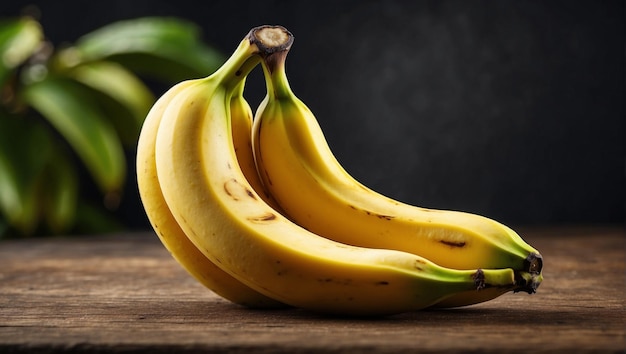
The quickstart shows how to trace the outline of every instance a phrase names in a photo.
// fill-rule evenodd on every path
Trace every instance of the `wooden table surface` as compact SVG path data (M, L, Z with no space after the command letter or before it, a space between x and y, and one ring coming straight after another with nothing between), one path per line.
M321 316L295 309L263 311L242 308L219 298L194 281L169 255L153 233L28 240L0 240L0 353L50 353L55 352L84 353L190 353L194 352L299 353L327 352L336 353L449 353L467 352L496 353L625 352L625 301L626 277L624 228L617 226L519 229L527 241L540 250L544 257L544 281L536 294L511 293L489 302L461 309L420 311L376 319L333 318Z

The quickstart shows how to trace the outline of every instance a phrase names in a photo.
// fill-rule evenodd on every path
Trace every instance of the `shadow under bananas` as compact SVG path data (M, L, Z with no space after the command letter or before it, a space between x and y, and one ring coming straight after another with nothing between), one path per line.
M385 352L399 352L403 348L419 348L420 352L436 352L436 348L444 347L448 349L486 353L510 353L528 353L531 347L535 353L573 352L587 352L598 343L609 347L614 339L623 336L623 329L616 325L620 323L623 310L610 307L543 304L523 307L523 301L510 303L506 302L452 309L430 309L383 317L356 317L323 315L295 308L273 310L249 309L212 296L208 299L191 299L173 302L169 299L142 301L133 305L129 312L137 316L132 322L143 329L152 327L164 336L175 334L177 339L197 342L201 337L199 345L225 349L257 349L262 352L291 353L319 352L322 347L324 352L351 353L370 353L372 348L383 348Z
M480 306L446 309L429 309L388 316L354 316L321 314L305 310L292 308L278 309L253 309L245 308L224 301L217 306L208 307L204 304L199 303L188 308L189 313L179 315L190 316L199 316L203 318L216 317L215 311L223 312L220 316L233 317L239 323L251 324L256 323L274 327L289 327L305 322L308 328L333 324L366 325L370 324L378 326L388 325L392 327L399 326L405 326L408 322L412 328L424 326L431 328L440 326L450 328L451 323L460 328L465 326L476 327L483 325L491 327L531 324L536 327L557 325L567 327L579 327L583 324L590 324L613 323L621 314L609 308L592 306L581 307L548 308L544 307L534 308L490 307Z

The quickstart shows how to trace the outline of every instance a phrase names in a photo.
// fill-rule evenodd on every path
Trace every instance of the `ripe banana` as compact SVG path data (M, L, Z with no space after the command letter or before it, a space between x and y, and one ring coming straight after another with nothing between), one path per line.
M291 34L282 27L263 26L252 30L225 64L206 80L197 81L175 94L163 113L156 140L156 169L163 196L177 223L201 252L222 269L246 285L267 296L286 304L314 311L361 315L391 314L425 308L458 293L480 289L498 288L502 292L528 287L512 269L484 269L458 270L441 267L422 257L401 251L356 247L336 242L310 232L287 219L264 201L247 180L238 161L231 131L231 102L234 89L252 68L250 57L256 55L265 56L288 49L293 41Z
M166 92L154 105L145 119L140 135L137 148L137 179L140 196L149 220L155 231L166 248L184 269L203 285L222 297L240 305L256 308L274 308L286 306L281 303L261 294L245 285L222 270L202 254L187 237L174 218L164 200L156 171L155 150L157 131L165 110L176 95L185 89L194 85L198 80L189 80L178 84ZM246 101L239 93L231 101L231 107L233 114L233 134L239 157L245 161L250 161L252 153L249 146L250 142L249 138L251 121L251 111ZM256 169L246 169L253 180L256 176ZM236 92L242 93L244 85L243 79Z
M532 278L530 286L524 290L532 294L542 280L542 258L538 251L525 242L519 235L508 227L489 218L463 212L427 209L405 204L382 195L362 185L343 168L333 154L314 115L304 103L293 94L286 76L285 63L288 50L265 57L262 63L267 85L267 95L256 112L253 128L253 146L258 170L266 188L289 218L310 231L342 243L364 247L394 249L419 255L445 267L460 269L493 268L511 268ZM464 301L450 301L449 304L464 304Z
M231 99L230 106L233 142L237 159L244 175L253 188L263 200L275 209L279 209L278 205L264 187L257 170L252 148L251 133L253 118L253 113L249 104L243 95L245 79L236 88ZM250 60L256 59L260 63L260 57L256 56Z

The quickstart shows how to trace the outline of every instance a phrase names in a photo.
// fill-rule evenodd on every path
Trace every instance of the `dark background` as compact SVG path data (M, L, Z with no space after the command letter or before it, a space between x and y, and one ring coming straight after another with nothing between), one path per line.
M54 43L76 40L80 35L116 20L152 15L186 17L203 27L203 40L228 56L250 28L263 24L283 24L297 37L288 60L288 74L293 90L316 114L334 152L349 172L365 184L396 199L426 207L463 210L483 214L509 224L522 225L545 224L624 223L625 156L624 151L624 1L616 1L288 1L196 1L116 0L100 1L59 0L53 1L4 1L0 8L0 16L15 16L26 3L38 5L45 32ZM148 228L135 188L134 161L130 161L129 187L119 213L135 228ZM248 81L247 97L254 108L265 94L261 70L256 70Z

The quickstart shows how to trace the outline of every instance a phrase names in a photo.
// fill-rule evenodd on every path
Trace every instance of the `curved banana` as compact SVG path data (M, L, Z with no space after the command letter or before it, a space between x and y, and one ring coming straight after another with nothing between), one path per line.
M366 187L353 178L340 164L333 154L314 115L304 103L295 96L290 87L285 71L286 51L265 57L262 63L267 85L267 95L256 113L253 129L253 146L258 169L265 186L288 217L308 230L337 241L357 246L400 250L422 256L442 266L458 269L493 268L508 268L534 275L535 282L527 291L533 293L541 281L542 258L538 251L525 242L519 235L509 228L489 218L462 212L426 209L402 203L382 195Z
M222 270L202 254L187 237L172 215L163 197L156 170L155 149L157 130L165 110L175 96L185 89L194 85L196 81L190 80L181 83L175 86L158 99L144 121L137 147L137 179L140 196L150 223L165 247L175 259L190 274L203 285L222 297L240 305L256 308L273 308L286 306L279 302L263 295L240 282ZM247 104L241 95L233 98L231 103L233 114L233 135L241 137L245 134L250 134L251 115L246 109ZM243 159L250 159L249 144L245 139L235 139L236 144L241 144L240 153ZM243 91L244 81L240 85L239 92Z
M158 178L167 204L178 223L195 245L218 266L246 285L283 303L313 311L361 315L391 314L425 308L457 293L479 289L498 288L505 292L525 287L512 269L487 269L457 270L441 267L421 257L400 251L354 247L330 240L310 232L288 220L264 201L254 190L239 167L231 133L230 103L234 88L251 69L248 58L256 53L263 55L284 50L292 44L293 36L281 27L264 26L250 31L250 41L244 40L226 63L206 80L198 81L176 95L166 109L157 133L156 160Z
M259 195L262 199L275 209L279 209L278 205L263 185L257 170L252 147L251 133L253 118L253 113L249 104L243 95L245 85L243 80L236 88L230 102L230 108L232 124L233 141L238 163L241 168L244 175L253 188ZM260 57L255 58L260 62Z

